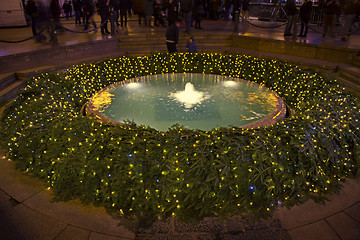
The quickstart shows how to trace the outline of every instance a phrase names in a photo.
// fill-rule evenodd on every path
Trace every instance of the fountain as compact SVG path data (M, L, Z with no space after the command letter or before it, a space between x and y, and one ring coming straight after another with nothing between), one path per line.
M160 131L165 131L176 123L192 129L209 130L222 126L236 126L246 128L267 125L275 122L280 118L284 117L285 113L284 105L280 97L275 93L267 88L251 82L239 79L216 75L198 74L168 74L139 77L126 82L117 83L106 88L94 95L90 102L89 107L91 112L105 121L116 123L121 123L128 120L140 124L150 126Z
M207 99L203 92L197 91L195 89L193 84L189 82L185 84L185 90L183 91L179 91L175 93L171 93L169 96L184 104L185 108L187 109L191 108L196 104L200 104L203 100Z

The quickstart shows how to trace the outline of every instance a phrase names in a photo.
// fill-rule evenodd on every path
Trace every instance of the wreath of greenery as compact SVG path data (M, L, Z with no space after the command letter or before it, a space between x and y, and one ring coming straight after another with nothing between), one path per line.
M280 204L290 207L311 198L317 201L323 201L327 195L339 189L342 180L358 175L360 158L360 113L358 100L338 85L335 80L322 76L314 70L302 70L285 62L260 59L248 56L212 54L160 53L147 57L121 57L96 63L79 65L62 72L44 74L31 80L20 96L7 107L2 116L1 140L8 150L8 158L15 161L18 168L44 180L54 194L54 199L64 201L77 198L86 203L93 203L126 216L151 216L166 218L175 215L178 219L186 221L197 220L207 216L230 216L235 214L266 218ZM224 75L256 82L277 92L295 113L274 125L250 129L243 129L235 127L223 127L209 131L192 130L176 125L165 132L159 132L147 126L140 126L132 122L121 125L111 125L81 115L81 108L96 92L115 82L151 74L188 72Z

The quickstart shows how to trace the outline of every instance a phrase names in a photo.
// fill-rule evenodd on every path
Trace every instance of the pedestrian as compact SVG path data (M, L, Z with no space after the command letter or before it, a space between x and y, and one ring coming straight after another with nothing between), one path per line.
M177 48L176 46L179 41L179 30L180 22L177 20L175 20L175 22L167 27L166 36L166 43L169 53L172 53L177 52Z
M334 27L335 27L336 15L339 9L339 5L337 1L338 0L321 0L319 4L324 10L324 24L322 37L324 38L328 34L328 30L329 28L329 33L331 37L335 38L335 34Z
M90 22L93 24L94 28L97 28L94 18L95 8L94 4L92 0L85 0L83 8L83 11L85 15L85 23L84 30L88 30L88 29Z
M204 0L195 0L194 3L194 10L195 28L198 29L204 29L201 26L201 21L205 13Z
M348 40L350 38L352 25L355 23L356 18L360 12L360 1L358 0L340 0L340 5L344 14L344 21L345 21L342 33L346 35L342 37L341 40L344 41Z
M120 14L120 23L121 27L124 27L125 25L125 29L127 26L127 20L129 11L131 14L132 2L131 0L120 0L119 4Z
M101 22L101 34L103 35L107 35L111 33L108 30L108 22L110 15L110 4L109 0L98 0L97 4L98 12L99 16L100 14Z
M66 19L66 20L70 19L68 18L71 17L72 6L71 5L68 1L65 1L63 5L63 12L65 13Z
M247 21L248 19L248 13L250 5L250 0L242 0L242 12L241 17L242 15L242 21Z
M229 21L230 11L232 4L232 0L224 0L224 9L225 7L224 15L224 19L225 21Z
M304 0L303 3L300 8L300 14L299 12L301 23L301 27L300 34L297 36L302 37L306 37L307 35L308 29L308 25L310 17L312 6L312 1L310 0Z
M162 8L160 0L155 0L154 3L154 25L157 26L158 26L158 22L161 26L165 26L165 22L163 18Z
M75 14L75 25L80 25L81 23L81 17L82 13L81 8L81 4L80 0L72 0L74 10Z
M166 7L167 11L168 25L175 24L178 20L178 9L176 0L169 0Z
M241 6L241 0L233 0L233 8L232 17L232 21L236 21L234 20L238 21L239 20L238 16L239 17Z
M295 16L297 12L295 0L287 0L286 2L285 9L286 7L287 22L285 27L284 36L292 36L291 30L292 32L292 27L294 26L295 22ZM294 34L296 34L295 32Z
M28 4L25 6L26 13L30 16L31 20L32 28L32 32L34 37L37 36L37 27L39 18L39 14L37 4L34 0L30 0L26 3Z
M154 0L144 0L145 2L144 1L145 15L145 25L149 26L149 27L153 26L151 24L152 17L154 14Z
M50 5L50 9L51 17L56 24L58 26L60 22L61 9L60 5L59 0L51 0Z
M144 17L145 25L147 25L145 11L145 1L147 0L135 0L135 11L134 11L138 16L138 22L140 26L141 24L142 17L143 19Z
M121 25L119 23L119 14L120 4L120 0L110 0L110 2L109 2L112 14L112 19L113 23L116 23L116 27L117 26Z
M182 6L184 16L185 24L186 24L186 28L185 32L186 34L190 34L191 30L192 18L192 13L194 5L194 0L184 0L183 3L183 8Z
M186 43L186 47L189 53L197 53L197 46L195 42L195 38L194 37L190 37L188 40L187 45Z
M57 44L57 33L56 29L61 29L62 27L60 24L60 19L61 9L60 4L58 0L51 0L50 5L50 12L51 16L50 21L50 29L51 37L50 41L54 44Z

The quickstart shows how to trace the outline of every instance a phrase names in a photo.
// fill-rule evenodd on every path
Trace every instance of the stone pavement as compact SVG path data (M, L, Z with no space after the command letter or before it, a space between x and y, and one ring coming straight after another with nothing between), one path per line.
M157 221L153 224L140 225L136 222L126 221L112 217L102 208L89 205L84 205L77 201L61 202L53 202L51 191L44 188L42 182L15 169L13 162L7 160L5 151L0 149L0 239L9 240L20 240L24 239L35 240L55 240L66 239L88 240L153 239L215 239L254 239L333 240L360 240L360 179L347 179L343 184L343 189L337 194L330 196L330 200L323 205L310 201L290 209L281 207L276 210L272 218L253 223L236 216L228 219L207 218L197 224L185 224L172 219L165 222ZM340 47L360 49L360 37L359 33L354 34L348 42L342 42L339 37L334 39L322 38L320 33L310 30L307 39L301 38L294 39L283 36L283 26L278 28L262 28L240 23L240 34L284 41L298 41L307 44L320 44L335 48ZM38 50L45 48L51 51L52 47L50 43L39 43L32 40L22 43L0 43L0 56L5 56ZM164 36L165 28L159 27L140 27L133 17L127 30L120 28L117 36L120 42L125 38L156 35ZM101 40L102 36L98 33L78 34L66 32L59 33L59 45L69 45ZM233 34L233 22L203 20L203 30L192 29L194 34L216 33ZM0 29L0 40L20 40L32 35L30 27L22 28L6 28ZM267 25L274 24L255 20L251 23ZM77 28L72 23L64 21L66 27ZM188 36L182 33L180 37L185 40Z

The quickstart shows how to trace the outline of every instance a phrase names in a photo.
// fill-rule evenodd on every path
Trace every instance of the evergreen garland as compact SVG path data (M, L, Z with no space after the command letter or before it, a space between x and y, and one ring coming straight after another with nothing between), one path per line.
M358 175L360 158L360 114L358 100L333 80L322 76L313 70L304 71L285 62L260 59L248 56L212 54L190 54L186 53L168 54L161 53L147 57L121 57L97 63L79 65L62 72L44 74L31 80L20 96L7 107L2 116L1 142L8 150L8 158L15 161L18 168L41 178L53 192L56 200L64 201L78 198L85 203L93 203L128 217L155 216L165 218L175 215L181 220L192 221L215 215L224 217L236 214L267 218L279 204L291 207L310 198L322 202L330 193L339 190L341 180ZM245 79L266 86L279 94L295 114L274 125L250 129L243 129L235 127L223 127L209 131L191 130L175 125L165 132L159 132L147 126L140 126L133 122L117 125L102 123L81 115L81 108L96 92L115 82L147 75L180 72L215 74Z

